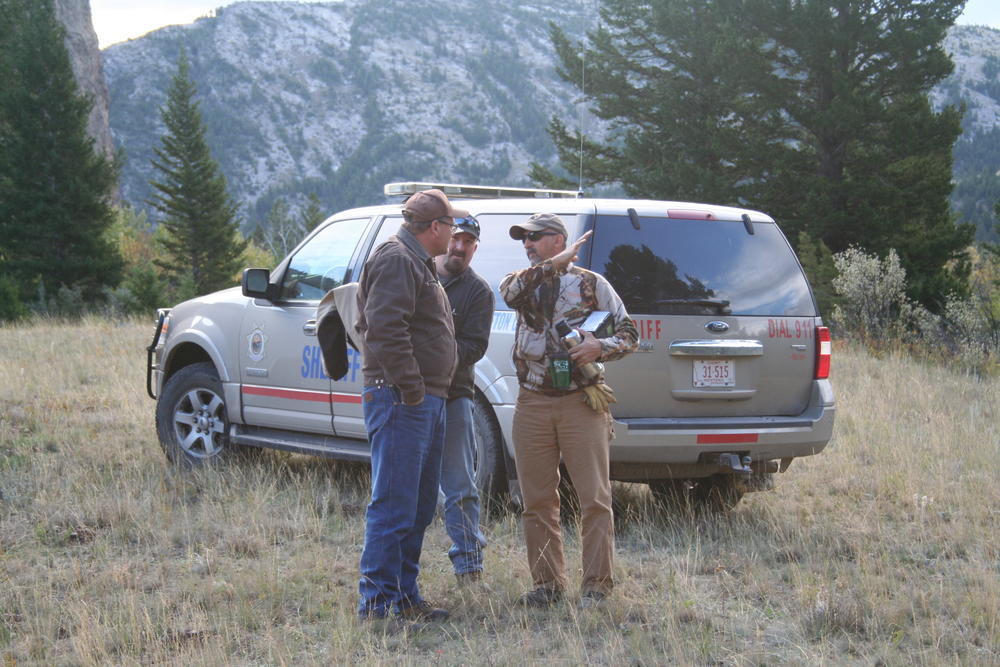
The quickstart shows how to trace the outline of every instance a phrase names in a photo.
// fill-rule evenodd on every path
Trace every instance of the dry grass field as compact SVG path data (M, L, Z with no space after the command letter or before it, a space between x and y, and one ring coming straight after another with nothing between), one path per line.
M438 521L428 532L422 575L424 593L454 610L451 623L388 636L353 620L368 474L364 466L272 453L222 469L187 472L170 469L154 436L153 404L143 389L146 346L152 323L90 320L79 323L38 322L0 329L0 662L4 665L178 664L299 665L342 663L732 665L831 664L1000 665L1000 381L979 380L891 355L876 359L858 350L835 349L832 371L839 405L835 438L823 454L795 462L770 493L751 494L727 517L668 514L653 504L645 486L616 484L619 527L616 594L605 608L578 613L571 598L550 611L520 610L511 603L529 584L516 516L488 519L487 583L491 592L464 596L454 589L443 528ZM579 564L578 542L570 538L568 561Z

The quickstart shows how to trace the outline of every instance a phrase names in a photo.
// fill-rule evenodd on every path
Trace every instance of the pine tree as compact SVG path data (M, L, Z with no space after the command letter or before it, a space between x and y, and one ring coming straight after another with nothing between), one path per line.
M173 280L175 287L190 283L197 294L205 294L233 284L247 242L240 236L236 204L229 198L225 178L211 154L206 141L206 132L195 96L196 87L190 76L190 66L186 53L182 50L177 69L168 92L168 99L160 114L168 132L161 138L161 146L154 151L156 156L152 163L161 176L161 180L150 182L156 192L149 203L164 216L160 221L166 233L159 238L166 257L157 262Z
M306 233L310 232L325 219L319 198L316 193L310 193L308 197L308 202L300 217L303 229Z
M88 300L97 299L103 286L115 286L121 278L122 260L108 233L115 217L109 198L117 178L115 166L102 154L97 153L86 129L91 101L80 95L64 43L64 30L56 20L51 0L0 0L0 199L0 271L8 280L7 292L26 302L40 292L54 295L61 287L72 288Z
M774 214L794 241L802 231L835 253L855 244L882 255L895 247L911 280L910 296L936 308L949 291L963 293L968 272L965 250L972 237L971 227L955 225L946 200L951 190L951 149L960 131L960 112L952 107L935 113L927 99L928 90L951 71L952 64L940 43L965 1L959 0L602 0L601 26L589 34L583 50L552 28L563 78L581 88L598 116L610 122L609 136L583 143L586 175L598 182L620 181L631 196L701 200L761 208ZM555 119L549 129L566 170L576 174L581 144L579 135Z

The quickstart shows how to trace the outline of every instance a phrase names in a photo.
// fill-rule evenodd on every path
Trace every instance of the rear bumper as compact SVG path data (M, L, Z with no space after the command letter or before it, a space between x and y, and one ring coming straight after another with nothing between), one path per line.
M715 467L700 464L713 453L737 453L750 456L753 462L786 459L817 454L823 450L831 438L836 410L831 385L826 379L814 382L810 404L806 411L794 416L727 418L641 419L615 420L615 437L611 445L612 479L637 480L711 474Z
M828 380L814 381L808 408L802 414L791 416L703 418L616 419L610 452L611 478L620 481L634 481L705 476L720 471L717 465L704 463L713 453L732 453L749 456L754 465L764 462L813 455L822 451L832 437L836 409L831 385ZM510 452L513 406L494 406Z

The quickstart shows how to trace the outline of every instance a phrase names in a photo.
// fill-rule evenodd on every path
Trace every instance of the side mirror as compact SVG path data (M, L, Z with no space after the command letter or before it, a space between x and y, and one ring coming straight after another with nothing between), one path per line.
M270 281L270 270L265 268L248 268L243 271L242 278L242 294L248 297L261 298L270 300L271 296Z

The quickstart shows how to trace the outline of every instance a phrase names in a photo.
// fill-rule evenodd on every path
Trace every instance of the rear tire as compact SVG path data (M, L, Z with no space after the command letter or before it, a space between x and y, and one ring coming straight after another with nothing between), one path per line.
M498 422L489 403L480 396L475 396L473 403L473 421L475 437L475 480L483 504L502 502L507 492L507 482L503 438Z
M173 374L166 383L157 402L156 415L156 429L161 446L168 459L177 466L196 467L218 463L231 454L235 446L230 445L228 435L229 425L222 384L212 363L197 363L185 367Z

